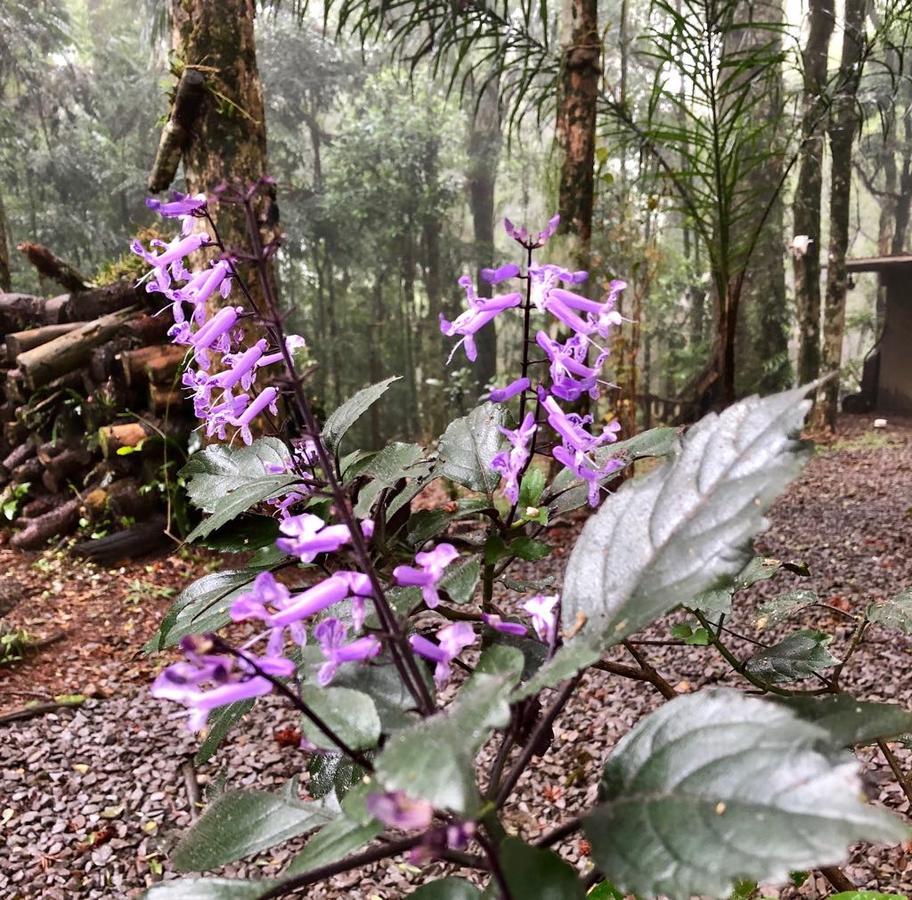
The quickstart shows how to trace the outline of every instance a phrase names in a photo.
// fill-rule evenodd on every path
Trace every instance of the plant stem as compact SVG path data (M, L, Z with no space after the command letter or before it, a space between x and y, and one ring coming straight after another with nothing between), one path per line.
M501 867L494 847L488 838L480 832L476 832L475 838L485 852L493 879L497 884L500 895L500 900L512 900L512 896L504 873Z
M582 823L580 818L576 817L557 827L536 840L533 844L537 847L547 848L559 843L569 836L580 830Z
M866 630L870 623L865 615L857 625L854 631L845 655L840 663L835 667L829 682L830 687L833 692L838 692L840 679L843 671L850 659L861 645Z
M567 702L582 678L581 672L565 684L550 707L542 714L534 729L526 741L518 758L501 785L496 798L496 806L499 808L506 802L529 763L541 739L557 717Z
M216 635L212 635L211 640L217 648L232 655L241 660L246 664L260 677L264 678L270 682L279 694L291 701L298 710L318 728L322 731L329 740L338 747L341 752L368 772L373 772L373 763L361 753L353 749L316 713L293 691L282 681L278 678L265 672L256 661L243 652L233 647Z
M384 631L389 636L388 643L391 655L403 681L423 715L430 715L435 708L426 684L420 673L414 656L394 612L388 602L371 559L360 525L355 516L349 499L336 476L335 467L324 441L288 348L277 303L266 267L267 262L251 197L245 194L243 202L253 259L269 315L268 322L272 329L290 381L297 412L305 431L312 441L338 514L349 530L353 554L370 582L374 605Z
M286 896L298 890L332 877L397 855L411 849L420 844L424 836L417 836L383 844L356 855L320 867L298 876L285 880L259 896L259 900L270 900L274 898Z
M910 785L908 776L903 771L898 760L887 742L882 740L878 740L877 744L881 752L888 763L896 779L898 784L908 800L912 805L912 785ZM912 814L912 806L906 814L908 815Z

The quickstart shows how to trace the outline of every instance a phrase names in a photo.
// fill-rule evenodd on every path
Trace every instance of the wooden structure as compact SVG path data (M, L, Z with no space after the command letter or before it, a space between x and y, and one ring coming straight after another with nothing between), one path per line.
M847 270L850 274L875 272L885 296L883 327L877 342L865 359L860 392L845 398L842 408L848 412L865 412L873 410L912 413L912 255L903 255L847 260Z

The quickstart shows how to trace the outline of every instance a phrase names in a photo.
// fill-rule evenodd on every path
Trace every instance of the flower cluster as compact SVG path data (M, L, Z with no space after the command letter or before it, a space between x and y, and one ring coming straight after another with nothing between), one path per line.
M450 323L441 314L441 330L446 336L463 335L453 352L462 344L470 361L477 359L474 335L507 309L521 307L528 314L547 314L572 334L568 338L553 337L547 326L536 331L535 342L545 355L542 359L529 361L525 355L522 375L507 386L490 391L490 401L500 404L522 395L521 422L516 430L501 428L511 447L495 456L490 466L504 478L504 494L514 507L519 500L519 483L535 451L535 433L545 420L560 438L551 451L554 459L588 485L588 500L593 507L599 503L600 483L623 463L598 452L605 444L617 441L618 422L613 422L596 433L592 416L563 411L558 402L573 403L585 395L595 401L600 394L600 372L609 352L605 344L622 318L614 306L626 283L612 280L606 297L597 302L567 288L585 283L589 275L582 271L572 272L552 264L530 264L525 273L514 263L494 269L481 270L482 279L493 285L516 278L526 282L525 299L519 291L480 299L470 278L464 275L458 282L466 290L469 308ZM505 219L506 234L525 248L531 259L531 252L543 246L555 234L560 218L554 215L544 230L534 233ZM536 363L546 364L549 377L534 386L528 370ZM526 394L531 391L536 401L536 411L524 415Z
M284 356L279 348L270 349L267 339L259 339L246 349L236 349L243 336L244 309L240 306L226 306L210 315L210 307L215 295L228 299L234 278L234 264L230 257L222 256L194 273L187 268L186 259L192 253L214 243L206 231L193 231L194 222L206 216L207 202L205 195L189 196L176 194L171 201L147 200L147 205L164 216L180 219L181 235L168 243L155 239L147 249L137 240L131 246L133 251L152 267L147 290L163 294L169 300L174 323L169 332L172 342L186 347L196 368L188 367L182 377L182 384L189 390L197 417L205 421L207 436L225 439L229 428L234 428L246 444L252 443L251 425L265 410L277 414L278 389L271 385L257 392L256 385L259 370L283 362ZM287 346L290 353L302 345L304 339L290 335Z
M367 628L367 603L376 603L382 586L363 552L363 542L373 540L375 525L370 519L333 522L300 508L319 484L317 470L321 457L315 435L292 440L286 460L265 465L267 475L294 471L296 482L285 494L271 500L280 524L276 548L306 566L317 565L327 574L320 581L297 590L277 580L270 571L260 572L247 589L236 595L229 609L231 621L253 623L256 633L234 651L212 635L183 640L184 660L165 669L155 681L152 694L187 706L191 728L204 728L209 711L229 703L270 693L280 679L301 677L287 647L315 646L321 658L314 677L319 685L330 685L342 665L370 663L383 653L382 633ZM149 201L150 208L181 221L181 235L169 243L155 241L149 249L136 242L132 249L152 266L149 289L167 296L174 321L169 333L175 342L186 347L194 365L183 374L198 416L205 421L207 434L224 440L231 427L249 444L253 420L267 409L275 412L281 394L277 385L257 386L262 369L284 362L287 355L255 332L248 347L243 345L245 319L251 332L257 321L238 305L209 309L216 294L226 301L237 277L231 258L223 254L195 273L186 261L190 253L221 243L193 227L195 220L208 217L206 198L177 195L169 202ZM438 608L449 569L460 557L453 544L441 543L417 553L412 564L397 565L392 572L393 585L418 590L427 610ZM479 639L474 625L465 621L443 626L429 636L414 634L407 640L412 653L433 665L436 685L445 685L459 656ZM479 300L469 279L463 279L471 308L453 323L443 323L447 333L460 334L467 353L474 357L473 335L502 311L523 304L520 292ZM506 477L508 497L517 502L520 478L531 456L530 444L538 426L531 412L515 430L504 430L512 447L495 458L494 467ZM568 345L551 344L554 395L568 397L574 380L591 392L596 374L587 367L585 347L571 341ZM584 428L588 420L567 414L557 430L582 456L575 464L580 470L591 464L589 453L614 436L611 431L594 438ZM524 608L539 639L550 644L555 640L557 597L528 599ZM486 612L482 623L495 631L516 636L526 635L526 626ZM523 276L513 264L482 273L491 284ZM496 394L502 403L533 386L526 376ZM555 217L545 230L526 240L535 247L547 241L558 224ZM576 279L554 267L543 267L535 279ZM361 548L362 572L343 559L355 543ZM606 314L592 309L580 309L597 331ZM304 341L292 336L284 348L292 355ZM541 400L550 417L550 396ZM443 837L453 847L462 838ZM545 291L542 309L551 300Z

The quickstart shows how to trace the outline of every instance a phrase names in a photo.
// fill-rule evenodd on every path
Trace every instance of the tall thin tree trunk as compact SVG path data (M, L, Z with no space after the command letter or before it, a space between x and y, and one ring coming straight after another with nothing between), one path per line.
M8 293L11 289L11 275L9 245L8 226L6 214L2 196L0 196L0 290Z
M210 191L221 183L235 181L252 182L266 174L266 132L263 94L257 64L254 34L255 0L171 0L172 24L172 47L184 66L199 67L205 76L205 98L190 139L183 151L184 170L190 192ZM228 246L245 246L245 229L241 210L225 205L215 211L215 219Z
M825 142L824 90L826 85L828 48L834 27L834 0L809 0L809 33L802 55L804 73L802 130L797 183L793 204L794 231L796 235L808 235L812 240L805 255L795 257L793 265L798 322L798 348L797 377L800 384L808 383L818 377L820 369L820 349L821 199L823 180L823 157Z
M594 198L594 170L596 113L599 83L601 75L601 44L598 26L598 0L562 0L562 27L564 31L557 119L557 135L561 156L558 208L561 218L561 232L573 237L572 249L576 264L583 268L589 268L590 247Z
M493 77L485 86L480 97L476 95L473 82L468 95L473 105L467 144L467 166L466 179L473 226L473 257L478 269L493 265L495 252L494 237L494 214L496 178L502 142L499 91L499 80ZM497 342L494 324L480 331L476 337L478 355L474 369L480 391L497 378ZM493 289L478 276L477 283L479 297L490 297Z
M828 131L831 159L830 212L830 232L824 314L822 361L825 371L835 373L821 389L813 420L815 425L835 429L839 394L839 369L842 361L847 285L846 257L849 241L849 232L853 149L858 123L856 97L860 74L864 34L866 0L845 0L845 19L839 77L838 92L832 107Z

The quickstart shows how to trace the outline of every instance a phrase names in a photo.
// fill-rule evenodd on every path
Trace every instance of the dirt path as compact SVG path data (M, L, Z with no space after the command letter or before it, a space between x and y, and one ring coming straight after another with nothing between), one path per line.
M96 686L103 699L0 728L0 898L127 898L169 873L168 851L191 818L182 765L196 744L182 727L180 712L149 699L145 689L154 664L136 656L136 649L148 637L169 600L164 594L205 569L205 559L171 560L133 564L117 570L94 570L51 556L28 559L0 549L0 565L6 577L21 580L28 593L13 617L40 636L64 629L68 636L26 663L0 670L0 700L6 708L21 706L33 693L43 698ZM807 562L811 578L793 576L760 585L736 608L732 627L749 633L758 597L809 586L835 607L851 611L912 584L912 422L892 422L887 432L869 432L867 421L846 419L843 438L831 448L817 452L802 477L774 509L771 529L758 542L758 552ZM660 700L648 686L596 672L557 724L554 744L506 812L509 826L530 839L593 801L591 789L605 756L617 739ZM230 786L276 787L300 769L301 753L275 736L294 721L290 712L269 701L258 705L247 724L198 776L203 788L224 776ZM912 641L873 628L847 673L846 687L864 698L890 700L911 707ZM912 860L904 849L860 848L844 870L858 885L868 889L912 893ZM650 661L682 692L730 679L711 649L649 646ZM413 889L417 874L394 861L310 893L313 898L401 897ZM908 805L874 750L861 750L871 795L905 813ZM833 651L838 657L848 641L850 625L837 614L820 611L800 621L834 634ZM292 851L286 848L234 867L223 874L271 875L283 866ZM812 898L829 892L820 879L809 878L801 888L782 893ZM569 843L565 855L585 866L585 842ZM539 820L532 815L544 795L548 802ZM653 630L654 637L668 637L665 622ZM912 755L900 750L902 764L912 768ZM563 551L551 563L556 572L563 566ZM733 640L735 650L746 653L750 645Z

